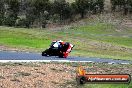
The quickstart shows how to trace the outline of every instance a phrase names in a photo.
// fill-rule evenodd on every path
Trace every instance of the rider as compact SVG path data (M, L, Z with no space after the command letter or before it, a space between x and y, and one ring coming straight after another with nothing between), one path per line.
M53 41L53 47L58 49L60 52L61 53L62 53L64 58L66 58L70 52L73 46L73 45L67 42L64 42L61 40L57 41Z

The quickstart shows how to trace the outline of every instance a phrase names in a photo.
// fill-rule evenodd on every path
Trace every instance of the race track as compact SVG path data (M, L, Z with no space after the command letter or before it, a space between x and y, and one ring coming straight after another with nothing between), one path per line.
M119 60L107 59L96 58L86 57L88 58L82 57L74 57L70 56L67 58L50 57L45 57L40 55L42 54L34 53L19 52L0 51L0 62L10 62L8 61L15 62L24 62L22 61L26 62L24 61L29 62L34 61L49 62L53 61L64 62L93 62L102 63L117 64L132 64L132 61Z

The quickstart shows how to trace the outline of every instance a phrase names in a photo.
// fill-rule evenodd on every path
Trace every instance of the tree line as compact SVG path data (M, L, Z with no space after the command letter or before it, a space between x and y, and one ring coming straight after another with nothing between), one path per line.
M0 25L13 26L21 27L25 27L29 28L34 26L32 25L39 25L39 27L45 28L47 23L50 22L58 22L62 23L66 20L72 21L78 15L80 15L80 18L84 18L87 14L93 14L102 13L104 10L104 1L106 0L75 0L75 1L70 3L65 0L52 0L54 1L48 0L0 0ZM112 7L112 11L114 11L118 8L123 9L125 15L127 15L127 13L132 11L131 6L132 8L132 0L111 0Z
M112 11L115 11L117 8L119 11L123 11L124 15L127 15L128 13L132 13L132 0L111 0L112 6Z

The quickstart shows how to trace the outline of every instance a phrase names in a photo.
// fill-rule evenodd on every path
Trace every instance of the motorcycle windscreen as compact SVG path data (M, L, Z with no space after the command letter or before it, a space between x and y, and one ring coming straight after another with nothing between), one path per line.
M53 46L56 48L58 48L60 44L61 43L56 42Z
M58 49L58 48L60 44L61 43L56 42L52 42L51 46L49 47L52 49Z

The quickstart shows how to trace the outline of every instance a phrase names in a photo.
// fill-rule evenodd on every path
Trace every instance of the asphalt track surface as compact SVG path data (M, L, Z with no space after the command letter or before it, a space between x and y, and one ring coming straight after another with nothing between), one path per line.
M18 52L2 51L0 51L0 62L24 62L22 61L27 62L39 61L44 62L50 62L54 61L61 62L93 62L102 63L117 64L132 64L132 61L118 60L108 59L96 58L86 57L88 58L84 57L76 57L70 56L66 58L50 57L41 56L41 54L35 53Z

